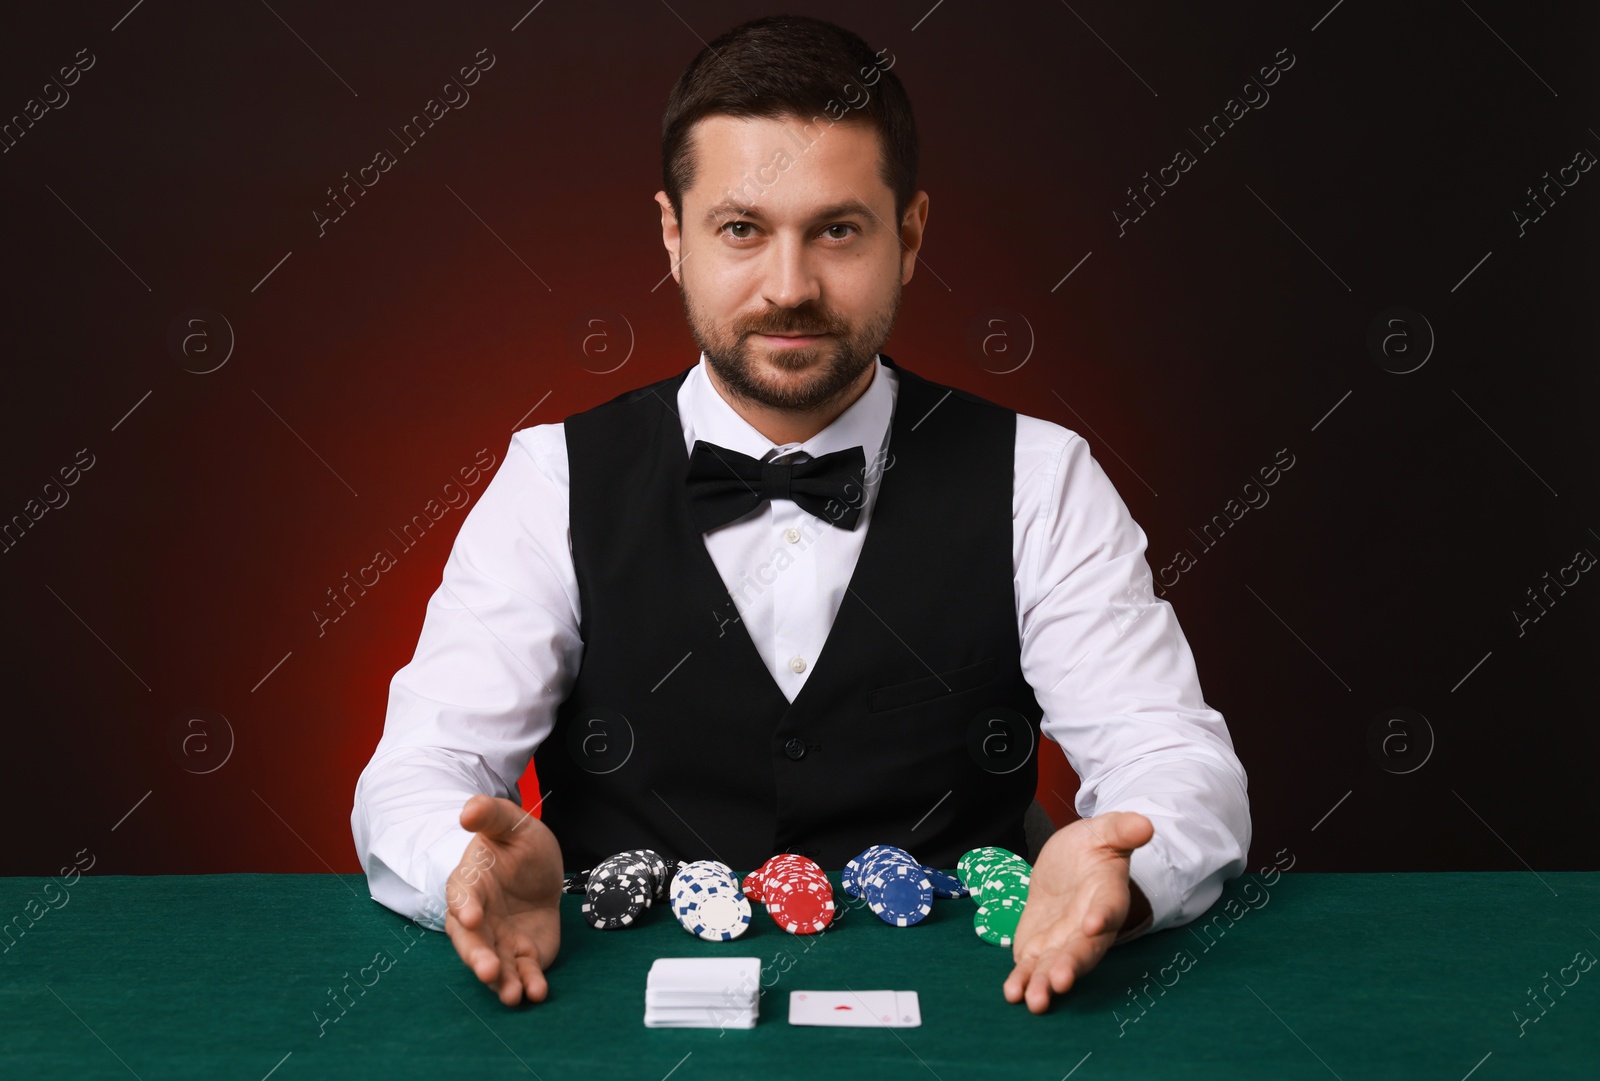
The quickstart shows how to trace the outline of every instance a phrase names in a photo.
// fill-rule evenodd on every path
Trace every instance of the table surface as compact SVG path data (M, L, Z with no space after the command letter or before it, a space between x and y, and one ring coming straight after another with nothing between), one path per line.
M1000 997L1011 954L973 935L971 900L936 901L934 914L917 927L896 929L857 909L821 936L782 933L757 905L750 932L731 944L693 939L660 907L627 931L598 932L584 925L574 896L563 898L563 942L547 1003L506 1009L460 962L445 935L420 929L370 899L362 875L83 876L62 894L38 878L0 878L0 912L22 914L30 898L56 901L21 937L1 938L0 1077L142 1078L485 1077L589 1078L792 1077L1101 1079L1112 1078L1475 1078L1600 1076L1600 970L1580 971L1600 955L1600 873L1286 874L1270 882L1252 874L1233 881L1203 920L1114 947L1082 984L1038 1017ZM762 960L761 1020L752 1031L645 1029L642 994L650 962L658 956L751 956ZM789 991L916 989L924 1023L915 1029L797 1028L786 1023ZM342 1014L329 995L349 984Z

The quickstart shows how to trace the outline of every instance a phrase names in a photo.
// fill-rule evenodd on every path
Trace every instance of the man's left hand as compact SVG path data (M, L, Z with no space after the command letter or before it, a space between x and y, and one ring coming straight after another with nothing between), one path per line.
M1014 969L1002 987L1008 1003L1025 1001L1031 1013L1040 1014L1048 1008L1051 993L1063 994L1098 963L1124 926L1136 929L1149 913L1148 901L1129 878L1129 854L1150 840L1155 829L1149 819L1135 812L1108 812L1089 819L1081 819L1056 832L1043 847L1033 868L1026 904L1013 941Z

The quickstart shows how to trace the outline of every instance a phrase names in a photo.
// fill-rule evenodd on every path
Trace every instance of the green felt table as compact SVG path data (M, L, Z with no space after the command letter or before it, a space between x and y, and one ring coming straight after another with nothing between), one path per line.
M507 1009L461 964L445 935L424 931L371 900L360 875L84 876L24 933L0 939L0 1078L484 1078L788 1078L1122 1078L1476 1078L1600 1076L1600 970L1581 971L1600 955L1600 873L1287 874L1269 884L1256 874L1234 880L1202 920L1114 947L1091 975L1041 1017L1001 999L1010 951L983 943L971 932L972 901L942 900L922 925L898 930L857 909L821 936L795 937L778 930L757 906L750 932L730 944L695 940L661 907L628 931L600 932L586 927L573 897L563 898L563 943L547 1003ZM766 987L754 1030L647 1030L642 1023L645 977L653 958L666 956L759 957ZM786 1015L790 990L917 990L924 1024L901 1030L790 1027ZM50 879L0 878L0 911L16 916ZM349 984L343 1012L329 996Z

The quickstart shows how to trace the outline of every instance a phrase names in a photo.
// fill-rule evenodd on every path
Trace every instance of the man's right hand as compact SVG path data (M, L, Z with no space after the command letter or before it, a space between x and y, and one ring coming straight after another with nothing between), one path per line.
M447 882L445 929L463 962L509 1006L516 1005L525 994L530 1002L543 1002L549 991L544 973L558 953L560 936L559 903L563 878L561 853L556 838L544 824L511 800L478 794L466 801L460 816L460 826L476 833Z

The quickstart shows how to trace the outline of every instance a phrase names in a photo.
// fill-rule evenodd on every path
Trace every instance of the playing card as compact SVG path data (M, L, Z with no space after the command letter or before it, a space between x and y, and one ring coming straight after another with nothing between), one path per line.
M919 999L916 991L848 991L793 991L790 995L789 1024L796 1025L851 1027L919 1027L921 1022Z
M752 1028L756 1023L759 1005L760 961L756 958L663 958L655 961L647 975L645 1023L647 1027Z
M759 988L760 962L757 958L732 957L728 958L660 958L654 962L647 976L647 994L659 993L692 1001L706 999L718 1000L730 997L747 997Z

